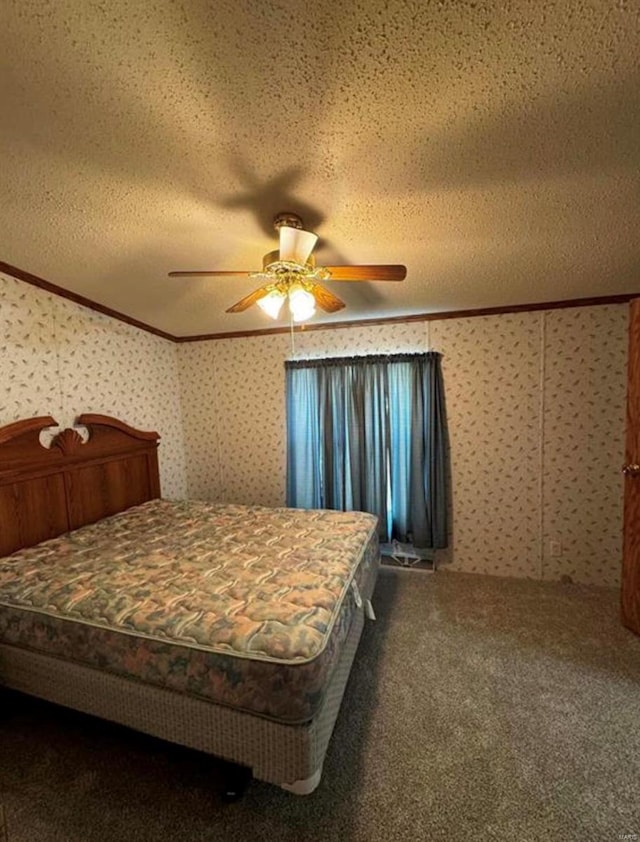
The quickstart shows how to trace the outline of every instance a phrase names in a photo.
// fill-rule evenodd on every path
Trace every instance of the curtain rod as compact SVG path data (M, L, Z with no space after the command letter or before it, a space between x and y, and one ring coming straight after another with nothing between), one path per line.
M433 351L428 352L361 355L338 357L313 358L285 361L285 368L292 368L319 367L346 365L352 364L361 365L401 362L409 362L421 359L431 359L442 356L441 352Z

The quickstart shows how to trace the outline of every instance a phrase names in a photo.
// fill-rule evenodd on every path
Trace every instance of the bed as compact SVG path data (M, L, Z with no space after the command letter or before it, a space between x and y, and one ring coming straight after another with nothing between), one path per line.
M0 684L209 753L251 769L253 776L299 794L308 794L318 785L327 748L359 641L380 565L375 518L367 514L222 505L196 501L169 501L161 499L157 456L158 434L136 430L108 416L81 415L75 427L56 433L47 447L40 440L57 423L49 415L0 427Z

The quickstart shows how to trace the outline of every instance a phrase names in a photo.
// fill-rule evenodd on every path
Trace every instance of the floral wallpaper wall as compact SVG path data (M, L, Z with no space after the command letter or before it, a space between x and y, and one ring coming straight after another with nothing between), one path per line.
M451 451L453 552L449 553L453 567L461 570L513 576L539 575L540 529L540 410L539 379L541 346L538 313L527 313L431 322L432 349L443 352L443 371Z
M293 353L289 336L281 335L190 343L179 346L187 463L189 496L280 506L285 498L285 445L284 362L286 358L428 350L442 351L451 449L451 547L438 555L443 568L499 575L554 579L569 576L574 582L617 585L621 560L622 486L618 475L623 454L626 381L627 305L615 305L495 316L296 333Z
M4 275L0 273L0 425L27 417L50 414L63 426L69 426L80 412L94 412L115 416L138 428L157 430L161 436L159 459L163 494L168 497L185 497L186 477L177 352L175 344Z
M560 310L548 313L545 321L544 402L544 564L544 578L556 579L564 575L580 581L617 583L622 551L622 519L624 443L626 404L626 369L628 334L628 306L617 306ZM556 556L550 553L551 542L558 544Z
M185 414L185 442L189 496L197 498L272 506L283 505L285 466L284 373L282 362L287 352L287 336L254 337L242 343L232 339L209 342L186 343L179 346L183 404L188 410Z

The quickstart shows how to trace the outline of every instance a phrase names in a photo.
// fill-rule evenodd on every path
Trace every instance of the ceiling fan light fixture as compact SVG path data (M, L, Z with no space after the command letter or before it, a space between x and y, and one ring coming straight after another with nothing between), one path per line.
M314 315L316 302L314 296L309 292L300 284L294 284L290 288L288 294L290 312L292 317L295 322L305 321Z
M278 318L281 309L286 297L283 293L275 289L273 289L266 295L261 298L257 301L258 306L270 317L274 320Z

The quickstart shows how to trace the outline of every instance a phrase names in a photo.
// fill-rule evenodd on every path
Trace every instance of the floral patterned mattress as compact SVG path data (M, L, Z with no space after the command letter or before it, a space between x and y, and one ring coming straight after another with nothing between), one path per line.
M378 570L379 556L375 517L367 514L154 500L0 560L0 642L34 650L289 723L309 721L319 707L360 598L358 592Z

